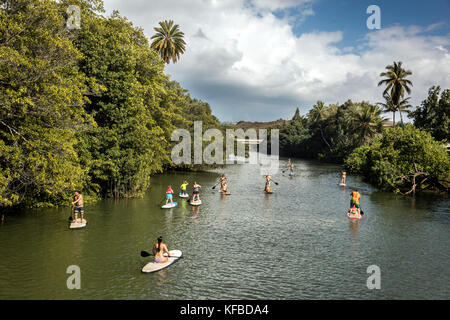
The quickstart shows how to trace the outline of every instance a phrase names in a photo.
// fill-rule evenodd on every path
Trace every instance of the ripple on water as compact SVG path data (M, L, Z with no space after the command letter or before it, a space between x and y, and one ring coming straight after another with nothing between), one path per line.
M89 226L83 230L68 230L67 225L68 209L31 211L8 217L0 229L0 299L292 299L448 299L450 286L449 218L448 199L436 197L419 197L415 199L379 192L354 177L348 177L348 188L337 187L339 166L294 160L296 176L291 179L279 173L273 176L278 185L273 185L274 195L264 195L264 180L260 175L259 166L245 165L229 166L223 170L227 174L232 195L223 198L213 189L219 173L174 173L155 176L149 191L144 199L117 201L106 200L85 208ZM154 274L143 274L139 271L151 258L140 258L139 251L150 249L160 234L171 249L181 249L185 256L171 267ZM197 180L202 186L202 206L196 209L180 199L179 206L171 210L160 210L160 202L168 184L177 185L184 179ZM361 221L349 221L345 215L348 206L350 190L353 186L362 190L361 203L366 214ZM82 291L68 290L66 268L73 264L81 266ZM382 290L367 290L367 266L377 264L382 271Z

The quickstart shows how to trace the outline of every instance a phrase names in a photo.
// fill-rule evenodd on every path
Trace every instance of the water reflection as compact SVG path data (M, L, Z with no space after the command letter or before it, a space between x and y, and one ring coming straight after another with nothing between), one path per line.
M180 201L179 204L182 209L186 210L187 208L187 201L189 200L182 199L178 200Z
M168 270L166 269L164 269L158 272L154 273L156 280L156 284L159 286L164 286L162 285L166 284L168 275Z
M68 212L50 209L43 215L31 210L18 216L5 216L0 231L0 299L32 298L37 299L179 299L374 299L448 299L450 257L448 247L450 218L447 198L429 196L412 198L374 191L357 178L352 176L351 187L370 191L362 193L362 203L366 214L362 220L349 220L346 215L350 198L350 187L335 188L336 173L342 168L332 165L294 160L298 170L294 180L278 175L274 177L279 183L273 195L263 193L263 180L259 180L259 166L235 165L217 169L217 173L167 173L153 178L151 189L144 199L103 200L89 207L89 226L83 230L68 230L66 222ZM229 197L212 192L202 192L202 206L190 206L188 200L180 199L177 208L163 210L159 204L167 185L179 180L197 180L205 189L214 186L221 172L233 179L233 195ZM158 235L163 236L171 249L179 249L192 259L150 275L140 274L143 263L137 252L153 243ZM70 263L96 272L85 273L86 286L78 292L65 289L65 269ZM367 265L374 263L390 272L382 290L375 293L365 286ZM237 254L241 242L246 242L251 250ZM221 252L217 256L207 252ZM284 247L278 251L280 242Z
M192 214L193 212L192 218L194 219L198 219L200 211L200 206L192 206Z
M351 239L352 241L357 239L358 237L359 224L360 220L354 219L348 219L349 221L349 226L351 233Z

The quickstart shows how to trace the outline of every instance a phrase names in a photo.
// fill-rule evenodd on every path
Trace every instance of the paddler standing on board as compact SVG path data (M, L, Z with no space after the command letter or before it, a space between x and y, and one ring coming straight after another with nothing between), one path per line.
M272 179L270 173L268 173L268 174L264 176L265 180L266 180L265 187L264 191L268 193L271 193L272 192L270 186L270 182Z
M80 213L81 217L81 223L83 222L84 212L84 203L82 194L78 191L75 191L74 197L74 201L72 202L72 206L74 206L74 212L75 218L74 222L77 223L78 221L77 222L78 213Z
M230 193L228 187L226 180L223 184L220 192L224 194L228 194Z
M221 187L220 188L220 192L224 192L225 191L224 188L226 185L227 179L225 175L223 173L220 178L220 183Z
M180 189L181 187L181 195L187 195L187 185L190 184L186 181L185 181L181 184Z
M172 190L171 185L169 185L166 191L166 206L168 203L170 199L170 203L174 204L173 203L173 188Z
M154 262L157 263L163 263L168 261L168 258L170 255L169 251L167 247L163 242L162 244L162 236L159 236L157 240L158 242L154 244L152 252L153 252L154 258ZM168 257L167 257L164 256L164 252L166 252Z
M195 181L194 180L193 189L193 201L196 202L200 200L199 195L199 188L201 188L201 186Z
M347 171L343 170L341 172L341 179L340 184L345 185L346 183L346 172Z
M357 189L354 189L354 191L352 191L351 196L352 197L350 202L350 206L351 208L353 207L357 208L360 212L362 214L364 214L361 209L359 201L361 196L360 195Z

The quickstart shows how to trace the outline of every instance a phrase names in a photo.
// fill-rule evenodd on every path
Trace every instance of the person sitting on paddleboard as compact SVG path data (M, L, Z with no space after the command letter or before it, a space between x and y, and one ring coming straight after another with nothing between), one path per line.
M171 185L169 185L166 191L166 205L167 205L169 201L169 199L172 204L173 202L173 191L171 187Z
M72 206L76 206L74 208L74 212L75 218L74 222L77 222L77 217L79 212L81 216L81 222L83 222L84 210L84 203L82 194L80 192L76 191L74 195L74 201L72 202Z
M152 252L153 252L154 256L154 262L157 263L163 263L168 261L168 258L170 255L169 251L167 247L163 242L162 244L162 236L159 236L157 240L158 242L154 244ZM164 256L164 252L166 252L168 257L167 257Z
M194 181L193 188L193 201L198 201L200 200L199 195L199 188L201 188L201 186L196 183L198 182Z
M351 196L352 197L350 203L350 207L354 207L358 209L361 213L362 214L363 214L361 210L360 204L359 201L360 197L361 197L357 189L354 189L354 191L352 191Z
M346 182L346 172L347 171L343 170L341 172L341 179L340 184L345 184Z
M184 181L180 188L181 188L181 194L183 195L187 195L187 190L186 192L188 183L187 181Z

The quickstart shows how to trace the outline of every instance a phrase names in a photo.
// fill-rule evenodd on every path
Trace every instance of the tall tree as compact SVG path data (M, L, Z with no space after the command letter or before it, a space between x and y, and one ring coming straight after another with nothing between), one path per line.
M58 204L68 199L69 193L82 186L86 170L81 165L74 149L76 132L84 130L92 124L92 120L83 110L83 95L87 78L78 71L77 63L81 56L70 40L70 34L64 26L63 10L52 0L16 0L14 1L2 1L0 7L0 176L0 206L23 204L35 206Z
M381 132L383 119L380 117L381 111L378 106L366 104L356 105L356 110L352 113L353 117L351 122L352 130L356 135L359 144L366 144L373 137L377 134Z
M323 122L327 117L327 109L322 101L319 100L313 107L313 109L311 109L309 113L308 120L310 120L310 125L312 126L316 126L319 128L322 140L323 140L328 147L328 148L332 148L331 147L329 143L326 139L324 135L324 127Z
M379 105L385 108L381 111L384 113L391 112L393 113L393 123L395 126L395 113L398 111L400 114L401 122L403 122L402 117L402 111L405 111L412 106L409 103L409 101L410 97L406 98L407 99L402 99L396 103L392 98L390 94L386 93L384 96L385 100L385 103L376 103Z
M165 21L159 22L160 27L155 27L154 30L158 32L150 38L153 40L151 47L159 54L161 58L165 63L169 64L171 60L175 64L179 59L181 54L185 53L185 46L186 44L183 38L184 37L184 33L180 31L178 24L174 24L173 20Z
M428 131L436 140L440 141L445 139L450 142L450 89L446 89L441 92L441 88L438 86L432 86L429 90L427 99L422 102L420 107L418 107L407 116L412 118L416 127Z
M405 70L402 66L402 62L400 61L398 62L393 62L393 65L386 66L387 71L380 73L380 77L386 77L378 83L378 86L387 85L382 95L385 95L389 93L393 103L397 108L404 97L406 91L409 95L411 92L412 82L405 78L413 73L411 70Z
M382 102L376 103L379 105L383 107L383 108L382 112L385 113L392 112L393 120L393 125L395 125L395 114L397 111L397 107L389 93L387 93L383 95L385 101L383 104Z

